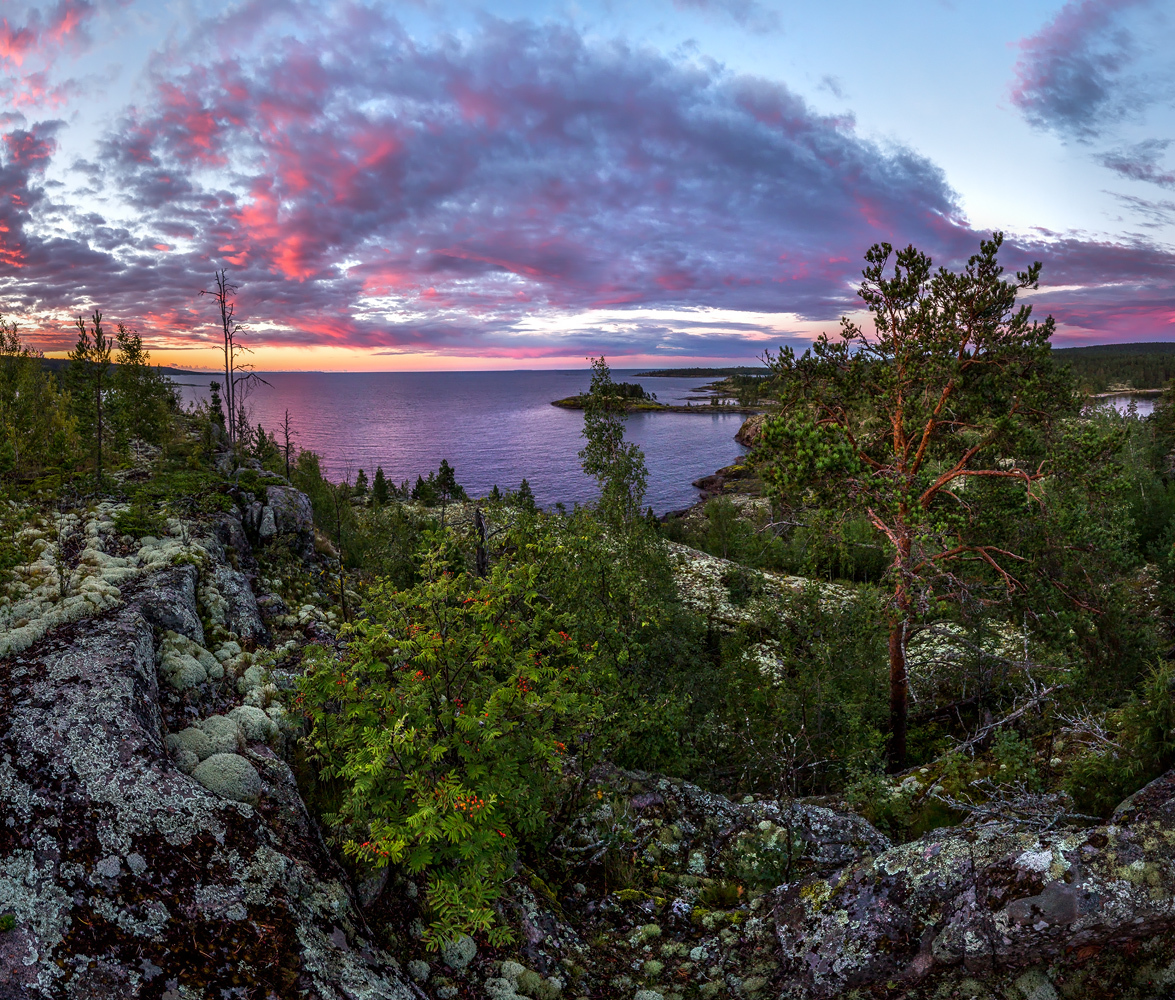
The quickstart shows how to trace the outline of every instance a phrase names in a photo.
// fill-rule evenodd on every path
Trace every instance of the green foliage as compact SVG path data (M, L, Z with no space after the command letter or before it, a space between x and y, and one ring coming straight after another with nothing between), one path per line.
M109 433L109 415L104 413L104 394L109 387L108 374L111 358L111 344L101 325L101 312L95 311L89 329L82 317L78 317L76 324L79 334L75 348L69 355L71 365L67 373L79 431L84 441L93 448L96 465L96 478L101 482L104 442Z
M298 698L314 729L308 738L325 776L343 786L337 813L330 819L344 831L346 852L375 867L393 863L427 876L428 944L433 948L466 932L484 932L494 945L509 940L509 931L496 922L493 906L519 847L539 847L550 834L550 821L559 801L563 755L590 722L591 710L575 689L590 659L566 632L570 619L537 592L535 563L498 564L487 581L447 571L440 551L426 556L422 583L406 592L385 584L372 587L362 617L344 631L346 654L340 662L321 652L307 671Z
M356 478L354 486L354 492L356 496L366 496L369 489L369 485L367 477L363 469L359 469Z
M1054 361L1071 369L1077 382L1085 393L1101 393L1124 387L1139 389L1160 389L1175 377L1175 352L1170 344L1160 343L1102 345L1090 347L1054 349L1052 353Z
M376 468L372 488L372 503L377 507L388 503L390 496L389 487L381 466Z
M1120 709L1109 713L1106 721L1109 732L1104 738L1087 740L1084 750L1070 764L1064 783L1079 810L1102 816L1108 815L1125 797L1168 770L1175 761L1175 665L1165 664L1151 671L1142 688Z
M77 448L76 418L72 414L70 397L59 390L55 380L42 369L40 353L22 343L15 323L0 321L0 474L7 478L27 478L69 465Z
M121 446L133 438L152 444L160 444L171 427L171 417L178 407L174 388L158 368L151 367L149 352L144 349L139 334L119 323L117 330L118 353L115 358L116 364L111 376L110 408L111 422L117 440Z
M988 498L1006 505L1014 494L1040 503L1033 490L1051 456L1058 419L1074 413L1077 401L1070 374L1050 364L1049 345L1054 320L1032 321L1030 306L1015 307L1019 291L1038 287L1039 262L1009 282L997 260L1003 234L995 233L958 273L933 269L930 258L911 246L896 253L888 243L871 247L858 293L871 315L874 329L869 333L845 316L837 343L824 334L798 359L788 347L769 360L781 387L782 411L766 420L756 458L772 496L786 510L822 509L841 522L864 516L889 545L893 591L887 614L893 638L890 648L891 766L901 768L906 756L907 685L902 638L922 609L948 601L966 607L999 601L1018 589L1019 553L994 544Z
M875 768L860 771L847 785L845 791L845 800L852 809L879 829L892 836L898 836L910 827L913 816L913 801L916 790L896 784Z
M625 415L622 401L605 359L601 357L592 362L592 386L585 403L583 436L587 443L579 453L584 472L596 478L600 488L599 508L604 518L615 524L632 522L641 514L648 476L643 453L638 446L624 441Z
M991 752L998 768L993 776L999 783L1023 782L1029 789L1036 790L1039 784L1039 776L1033 762L1035 750L1031 742L1022 738L1016 730L1009 727L999 729L994 737Z
M165 518L151 508L141 504L137 504L127 509L119 511L114 517L114 525L119 534L130 535L136 538L141 538L147 536L160 536L166 532L166 523Z
M533 514L537 512L537 506L534 494L526 478L523 478L518 490L514 495L513 499L517 506L525 512Z

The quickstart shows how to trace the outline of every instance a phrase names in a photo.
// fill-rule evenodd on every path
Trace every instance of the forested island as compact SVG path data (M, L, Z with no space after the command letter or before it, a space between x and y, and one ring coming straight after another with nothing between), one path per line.
M10 324L0 337L0 810L0 997L514 998L1159 997L1175 979L1175 390L1168 385L1148 418L1090 401L1090 393L1156 380L1155 351L1072 354L1049 348L1054 326L1016 303L1040 273L1001 274L998 235L957 272L936 272L917 250L871 249L860 294L872 317L905 317L770 354L764 379L735 371L723 392L767 411L743 427L750 455L714 479L690 511L660 519L647 505L645 457L624 433L629 409L656 401L594 361L579 461L600 487L594 506L540 510L526 479L472 498L451 464L397 485L379 467L333 482L291 428L253 426L230 373L188 410L132 330L81 319L71 363L49 371Z

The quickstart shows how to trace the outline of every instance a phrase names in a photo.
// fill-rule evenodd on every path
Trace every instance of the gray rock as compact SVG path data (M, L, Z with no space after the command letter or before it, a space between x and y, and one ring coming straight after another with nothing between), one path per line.
M200 644L204 645L204 633L202 624L196 609L196 583L198 576L196 567L192 565L181 565L157 575L145 583L139 605L144 616L157 628L164 631L171 630L187 637Z
M216 587L227 602L226 619L226 627L237 635L245 642L258 642L266 637L266 630L260 616L255 597L247 578L243 573L229 566L222 564L216 567L215 574Z
M198 765L193 771L191 776L206 788L223 798L246 803L254 803L258 800L261 789L261 780L255 768L243 757L235 753L222 752L213 754Z
M267 505L263 507L260 520L258 527L258 535L261 541L267 541L275 535L277 531L274 512L271 506Z
M466 968L477 954L477 947L472 937L466 934L460 936L457 940L443 947L441 953L442 960L451 968L458 971Z
M52 633L21 655L0 659L0 884L0 913L14 916L14 929L0 933L0 996L32 1000L173 995L225 996L239 990L241 968L287 969L299 970L298 993L315 998L365 997L369 1000L410 1000L417 995L391 958L363 939L364 925L351 903L344 881L322 849L284 762L253 760L282 820L272 827L258 810L215 796L174 768L164 744L153 624L142 608L145 595L180 605L192 596L162 572L117 610ZM111 858L124 859L118 879L94 871L98 860L106 872L115 870ZM190 958L193 939L208 958L196 969ZM248 930L250 919L265 925L264 936ZM346 947L334 938L341 929Z
M314 550L314 526L312 505L307 495L289 486L274 485L266 488L268 506L272 509L277 537L288 541L291 546L304 557L312 557Z

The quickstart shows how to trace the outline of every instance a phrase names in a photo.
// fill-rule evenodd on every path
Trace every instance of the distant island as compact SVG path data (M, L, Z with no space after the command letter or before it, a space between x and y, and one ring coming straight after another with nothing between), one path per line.
M654 370L638 373L633 377L671 377L694 378L725 378L737 375L755 375L762 376L766 373L763 365L754 367L706 368L687 368Z

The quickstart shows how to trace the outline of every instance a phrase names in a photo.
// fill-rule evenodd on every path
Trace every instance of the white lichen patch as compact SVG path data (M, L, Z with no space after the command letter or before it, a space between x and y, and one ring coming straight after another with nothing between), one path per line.
M806 578L767 571L750 570L736 562L708 554L679 543L666 542L672 559L678 592L686 604L725 623L735 625L752 621L758 605L777 602L788 597L795 597L814 583ZM835 607L843 607L853 599L852 590L839 585L819 583L821 601ZM735 575L745 575L756 593L742 606L733 602L728 581Z
M114 517L128 505L102 502L85 513L42 514L18 533L16 541L35 553L34 559L13 568L13 579L0 599L0 656L23 652L53 628L113 609L121 603L123 585L147 573L182 562L205 565L209 555L202 544L189 540L181 523L174 519L173 533L163 538L144 537L128 555L118 556L106 551L116 533ZM67 559L66 552L77 551L75 559Z
M157 651L156 658L161 678L177 690L184 690L206 682L223 678L225 668L219 659L206 649L191 639L170 630L165 633Z

